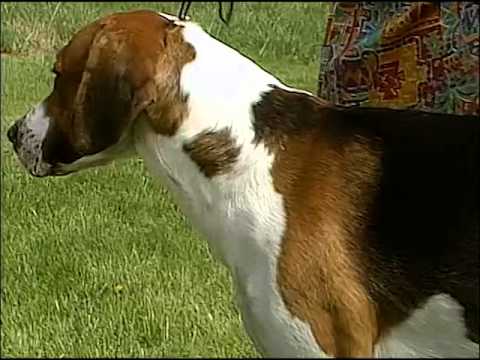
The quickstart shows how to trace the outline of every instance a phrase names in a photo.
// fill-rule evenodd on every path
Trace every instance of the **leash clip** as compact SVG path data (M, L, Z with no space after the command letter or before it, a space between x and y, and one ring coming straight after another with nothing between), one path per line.
M223 17L223 13L222 2L218 2L219 6L219 16L223 23L228 26L233 13L234 1L230 1L230 5L229 10L227 14L227 18L226 19Z
M223 4L221 1L217 3L219 4L218 13L220 18L223 23L228 26L231 19L233 13L234 1L230 1L230 4L228 12L226 17L224 17L223 10ZM179 20L187 20L191 19L187 15L191 5L192 1L182 1L178 15Z
M192 2L193 1L182 1L178 16L179 19L183 21L184 20L188 20L189 18L187 15Z

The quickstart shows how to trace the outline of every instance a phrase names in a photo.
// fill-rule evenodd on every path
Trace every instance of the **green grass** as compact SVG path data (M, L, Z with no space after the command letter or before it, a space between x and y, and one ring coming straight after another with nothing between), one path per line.
M161 186L153 181L137 158L63 178L36 179L28 175L19 165L5 137L8 126L49 93L53 78L50 71L55 52L82 26L106 13L141 8L177 13L179 3L2 3L1 53L2 209L1 341L2 357L90 357L121 356L178 357L182 356L245 357L257 355L243 329L238 312L233 303L230 278L226 270L212 258L205 242L192 229ZM218 18L216 4L193 3L189 14L218 38L243 52L290 85L315 91L325 10L325 4L291 3L237 3L230 27L224 26Z

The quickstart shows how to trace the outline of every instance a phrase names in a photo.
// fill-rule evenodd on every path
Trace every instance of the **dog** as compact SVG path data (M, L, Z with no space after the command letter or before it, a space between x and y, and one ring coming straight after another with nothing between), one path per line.
M8 136L22 165L35 177L60 176L108 163L121 157L140 155L153 177L160 179L196 229L206 238L213 253L229 268L235 286L236 298L246 330L261 355L277 357L478 356L478 340L479 152L480 121L474 117L406 110L338 107L307 92L287 86L244 55L209 35L196 23L153 11L132 11L108 15L84 27L58 52L53 69L56 78L50 95L8 129Z

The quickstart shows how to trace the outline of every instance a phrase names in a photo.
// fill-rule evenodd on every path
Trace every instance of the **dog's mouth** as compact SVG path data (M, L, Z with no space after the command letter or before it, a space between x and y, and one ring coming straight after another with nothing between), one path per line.
M63 168L59 166L54 166L53 168L52 166L52 171L47 175L45 176L51 176L60 177L72 174L73 173L77 171L73 170L70 170Z
M86 162L84 158L80 158L80 159L70 164L59 163L53 166L52 167L51 173L46 176L53 176L57 177L66 176L71 174L76 173L82 170L91 168L104 166L111 163L111 159L107 158L101 158L93 160L93 162L91 158Z
M52 166L48 171L40 172L30 169L29 170L30 175L37 178L54 177L61 177L69 175L76 172L75 170L65 169L60 166Z

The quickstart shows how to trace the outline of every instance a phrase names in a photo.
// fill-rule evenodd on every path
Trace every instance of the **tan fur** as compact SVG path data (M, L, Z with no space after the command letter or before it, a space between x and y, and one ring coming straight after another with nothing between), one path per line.
M372 356L374 342L377 336L375 311L362 284L362 265L357 262L355 242L360 231L361 223L358 209L367 206L357 194L372 185L378 161L374 155L369 153L368 145L360 141L348 145L345 153L328 139L323 139L320 131L290 139L284 143L284 150L278 150L273 172L276 188L285 198L287 217L287 228L279 261L279 285L285 302L292 314L309 323L317 341L328 354L335 356ZM305 159L300 164L297 159Z
M181 27L155 13L146 10L110 15L89 25L77 33L67 45L58 54L54 70L57 75L53 91L47 100L47 113L55 122L51 129L58 134L50 134L51 143L55 144L54 138L69 139L68 148L79 154L89 154L98 152L112 145L124 135L134 119L144 112L156 132L169 137L175 133L186 113L186 98L180 94L180 71L186 63L193 60L195 55L193 48L182 40Z
M275 89L270 94L269 102L254 108L258 141L263 141L275 156L272 172L275 189L284 197L286 212L287 224L278 265L278 282L281 294L286 306L292 314L310 325L315 339L324 351L331 356L372 356L377 333L377 321L374 307L362 282L365 273L359 260L361 256L356 245L362 232L362 211L368 211L365 194L374 188L377 176L378 160L372 144L359 136L349 144L338 140L328 121L323 122L318 119L309 119L308 112L315 111L326 119L331 115L328 109L332 105L321 99L308 97Z
M278 285L286 306L292 314L310 325L315 338L325 352L334 356L373 356L377 344L387 336L392 328L403 323L433 295L445 293L456 299L465 309L463 314L468 336L472 341L478 341L478 218L478 203L471 200L478 187L475 180L478 169L472 162L478 154L478 121L467 117L402 110L339 108L314 97L273 87L254 108L256 141L264 143L275 156L272 172L275 188L284 198L287 223L278 264ZM452 193L444 193L447 187Z

